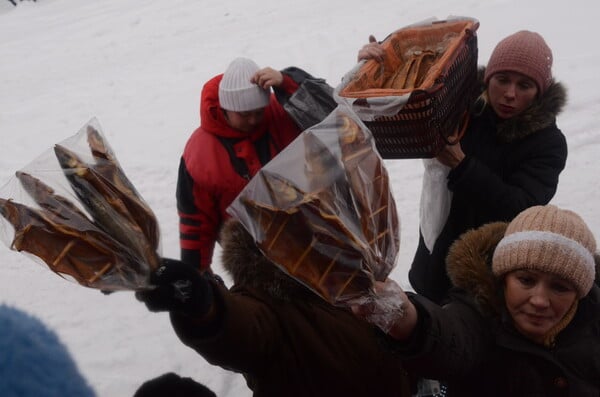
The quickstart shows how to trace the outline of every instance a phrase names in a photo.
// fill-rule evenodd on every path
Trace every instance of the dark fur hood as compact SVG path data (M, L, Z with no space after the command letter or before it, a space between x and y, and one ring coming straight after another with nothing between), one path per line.
M503 301L501 281L492 274L491 267L492 258L495 248L503 237L509 223L503 222L493 222L473 230L468 231L451 245L447 258L447 273L453 285L469 293L475 300L482 312L491 315L496 315L502 312L504 305ZM596 254L594 258L596 262L596 285L600 279L600 255Z
M272 262L267 259L255 243L253 238L239 221L230 218L224 225L221 234L220 243L223 249L222 254L222 265L232 278L235 285L265 292L274 298L286 301L297 299L318 299L318 296L306 287L291 277Z
M501 140L505 142L510 142L524 138L532 133L551 126L555 124L556 118L562 111L567 101L567 90L563 84L553 80L551 84L541 97L537 98L529 108L519 115L498 124L498 135ZM478 72L479 86L482 92L486 91L483 81L485 67L480 67ZM482 100L476 102L476 112L481 112L486 103Z

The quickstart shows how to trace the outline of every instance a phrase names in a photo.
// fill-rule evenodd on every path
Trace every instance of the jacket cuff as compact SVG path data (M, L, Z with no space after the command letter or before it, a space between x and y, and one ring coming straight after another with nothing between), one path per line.
M407 293L408 298L414 305L418 313L418 319L417 324L414 329L409 338L401 341L397 340L386 334L383 335L384 341L389 350L395 353L407 358L419 355L424 347L426 334L429 332L431 322L428 311L426 309L420 302L418 295L408 292Z

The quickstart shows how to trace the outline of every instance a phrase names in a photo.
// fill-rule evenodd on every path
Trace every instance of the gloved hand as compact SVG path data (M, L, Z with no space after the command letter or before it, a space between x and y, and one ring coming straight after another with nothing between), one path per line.
M176 312L193 317L204 317L210 309L213 299L212 288L207 280L193 267L178 260L163 258L161 266L150 276L150 283L157 288L136 292L136 298L145 303L148 309L153 312L166 311Z
M378 327L387 334L390 330L397 322L402 321L405 314L405 308L410 302L401 287L393 280L388 278L383 282L377 281L374 285L374 293L355 298L349 302L350 307L355 315Z

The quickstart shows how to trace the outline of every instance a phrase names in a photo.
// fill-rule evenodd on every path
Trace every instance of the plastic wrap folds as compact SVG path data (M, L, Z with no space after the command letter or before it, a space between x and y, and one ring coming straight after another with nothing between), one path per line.
M377 283L374 294L362 296L352 300L349 304L352 308L356 315L363 318L368 322L380 328L384 333L388 333L403 318L405 314L406 295L402 289L393 279L388 279L384 282Z
M93 119L75 135L59 143L19 171L0 191L0 229L2 239L8 247L26 254L66 279L73 280L84 286L106 290L134 290L147 287L150 272L159 266L159 229L157 219L126 176L102 133L97 121Z
M340 105L320 123L306 130L282 152L272 160L253 178L228 209L229 213L240 221L252 236L263 253L280 268L333 304L342 305L355 298L372 294L374 281L385 279L395 264L399 248L399 221L394 200L390 189L388 175L382 160L376 150L370 132L348 107Z

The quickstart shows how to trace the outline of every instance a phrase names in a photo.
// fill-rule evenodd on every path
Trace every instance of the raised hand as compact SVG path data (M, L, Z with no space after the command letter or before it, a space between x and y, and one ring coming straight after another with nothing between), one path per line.
M268 89L272 87L277 87L281 85L283 81L283 76L281 72L269 67L265 67L265 68L258 70L254 75L251 80L252 83L256 84L264 89Z
M383 282L375 282L374 289L374 294L355 299L350 305L352 312L358 317L376 326L392 337L399 340L405 340L410 336L417 324L418 315L414 306L400 286L393 279L388 278Z
M212 288L210 284L194 267L177 260L163 258L161 265L150 277L150 283L156 288L136 292L136 298L145 303L149 310L155 312L165 311L176 312L193 317L202 318L208 313L212 305L213 299Z
M364 45L359 51L357 58L358 61L365 60L373 59L379 62L383 62L385 53L382 46L376 39L373 35L369 35L369 43Z

